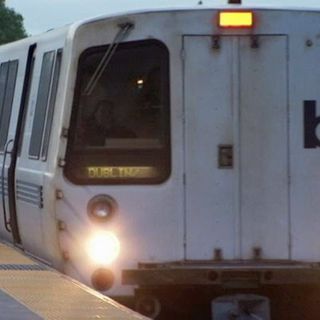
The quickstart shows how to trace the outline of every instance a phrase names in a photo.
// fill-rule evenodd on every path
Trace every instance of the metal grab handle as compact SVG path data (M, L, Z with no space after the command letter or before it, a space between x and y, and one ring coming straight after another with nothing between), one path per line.
M8 148L10 144L11 143L15 140L11 139L10 141L9 139L5 145L4 151L4 155L2 167L1 176L2 195L2 199L3 213L5 229L9 232L11 233L10 224L10 222L7 218L6 206L5 199L5 184L4 180L5 170L5 166L7 154L12 152L8 152Z

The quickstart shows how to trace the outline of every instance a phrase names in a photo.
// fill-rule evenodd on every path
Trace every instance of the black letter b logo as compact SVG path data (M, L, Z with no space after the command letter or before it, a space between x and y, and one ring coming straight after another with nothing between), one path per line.
M320 116L316 117L316 102L315 100L312 100L308 101L304 101L304 147L308 149L313 148L319 147L320 145L320 141L316 134L316 129L317 127L320 123Z

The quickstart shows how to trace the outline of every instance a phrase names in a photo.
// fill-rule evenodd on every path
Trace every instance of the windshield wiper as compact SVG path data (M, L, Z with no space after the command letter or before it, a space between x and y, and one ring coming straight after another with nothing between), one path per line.
M120 30L118 32L102 58L100 62L89 81L84 91L84 95L91 95L97 83L101 77L104 71L108 65L116 50L118 46L125 38L133 28L134 27L133 23L126 23L119 25Z

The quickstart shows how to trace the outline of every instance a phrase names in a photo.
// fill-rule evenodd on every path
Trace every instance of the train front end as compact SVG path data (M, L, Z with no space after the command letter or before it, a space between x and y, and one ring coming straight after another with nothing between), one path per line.
M286 303L292 300L299 311L300 294L318 282L320 257L319 234L320 218L318 214L320 181L315 170L318 162L317 105L320 95L317 85L320 75L320 68L316 58L320 55L319 13L294 10L249 9L229 7L219 9L201 9L201 4L198 9L141 13L92 21L79 26L74 33L70 74L70 114L66 115L65 143L60 149L66 163L57 184L62 192L56 208L60 224L60 245L65 259L64 268L67 273L114 297L133 295L134 287L137 309L153 318L175 309L182 319L192 312L205 318L226 319L234 313L241 315L251 314L262 319L273 317L288 319ZM309 293L309 310L313 309L313 296Z

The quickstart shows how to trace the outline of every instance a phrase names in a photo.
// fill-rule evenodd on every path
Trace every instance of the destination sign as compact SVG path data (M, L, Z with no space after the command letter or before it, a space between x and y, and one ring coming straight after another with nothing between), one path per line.
M153 178L157 176L157 171L155 167L139 167L125 166L127 167L121 166L122 167L116 166L107 166L101 167L96 166L92 166L86 168L88 178L97 179L106 179L129 178Z

